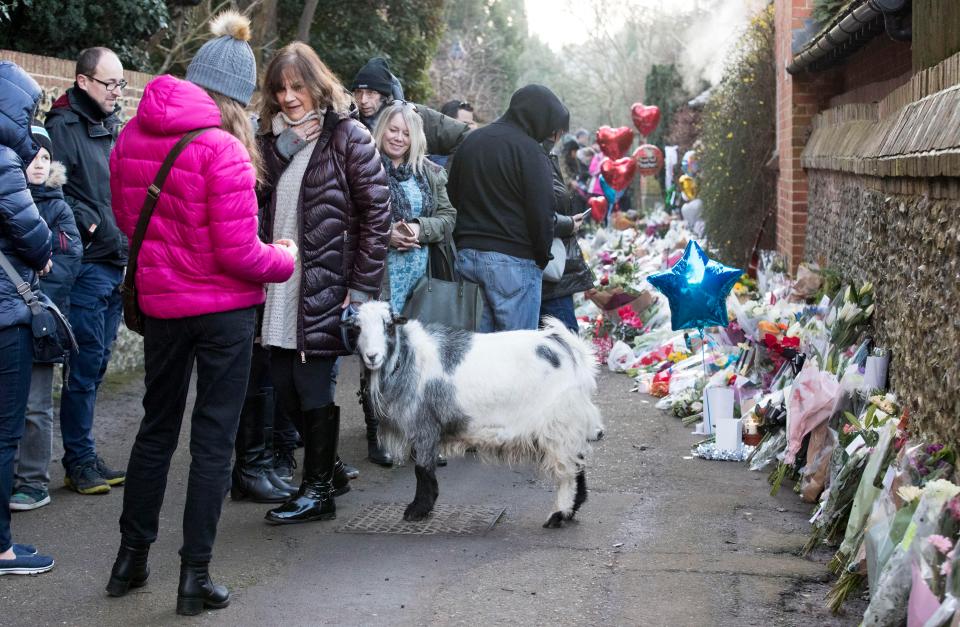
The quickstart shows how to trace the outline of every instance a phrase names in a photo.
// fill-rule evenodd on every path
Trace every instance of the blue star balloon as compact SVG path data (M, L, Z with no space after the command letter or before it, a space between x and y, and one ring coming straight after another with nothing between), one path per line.
M710 259L697 243L691 240L688 244L681 259L669 270L651 275L647 280L668 298L671 314L671 326L674 331L693 328L700 329L712 326L727 326L728 320L725 301L728 294L743 272Z

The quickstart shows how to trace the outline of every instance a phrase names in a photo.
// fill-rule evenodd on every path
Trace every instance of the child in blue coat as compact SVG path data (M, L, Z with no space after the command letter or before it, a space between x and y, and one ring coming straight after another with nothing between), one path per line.
M52 160L52 143L42 124L36 123L30 128L34 139L41 147L26 172L29 189L42 218L46 221L52 234L53 265L51 271L39 280L41 289L66 316L68 311L70 292L81 263L82 245L73 212L64 199L62 188L66 181L65 166ZM16 511L32 510L50 503L48 487L50 479L48 469L52 453L52 435L53 413L52 389L55 364L34 362L26 414L25 430L19 446L14 483L14 492L10 500L10 509Z

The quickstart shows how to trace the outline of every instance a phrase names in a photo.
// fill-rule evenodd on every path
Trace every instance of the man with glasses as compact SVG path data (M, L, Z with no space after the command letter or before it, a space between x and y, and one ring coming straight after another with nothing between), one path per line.
M64 196L74 213L83 245L83 262L69 297L69 316L80 350L70 356L69 376L64 383L61 397L60 420L64 451L65 484L81 494L102 494L125 481L125 472L113 470L97 455L93 435L93 423L97 391L105 373L122 313L120 288L127 259L127 240L117 227L112 209L109 179L109 157L120 127L118 100L126 84L121 63L117 55L106 47L84 49L77 60L75 85L54 102L45 124L53 145L54 152L67 168L67 182L63 187Z

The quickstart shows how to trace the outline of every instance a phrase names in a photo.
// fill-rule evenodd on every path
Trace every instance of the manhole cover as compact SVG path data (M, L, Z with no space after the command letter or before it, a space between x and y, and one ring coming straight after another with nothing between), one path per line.
M406 505L398 504L373 504L365 507L351 519L336 531L344 533L427 535L445 534L456 535L468 535L483 534L490 530L505 512L503 508L448 504L436 504L432 513L426 520L418 522L408 522L403 520L403 515Z

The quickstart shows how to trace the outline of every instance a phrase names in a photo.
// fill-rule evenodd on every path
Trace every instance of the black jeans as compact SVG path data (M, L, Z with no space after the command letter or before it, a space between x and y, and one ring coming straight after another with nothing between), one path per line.
M133 447L127 472L120 526L123 539L128 545L141 546L155 541L171 458L177 446L194 360L197 365L197 395L191 422L190 452L191 460L183 520L183 544L179 554L186 560L205 562L210 560L223 501L230 486L231 459L250 370L256 310L248 308L193 317L164 320L146 317L144 339L146 391L143 402L145 414Z
M248 397L252 397L267 390L274 391L273 421L271 425L264 424L268 427L272 427L273 441L266 444L274 450L285 451L293 451L296 447L299 435L292 421L282 408L274 387L271 369L271 348L255 344L253 350L250 379L247 391Z
M14 458L24 430L26 408L31 379L33 356L33 339L30 325L17 325L0 328L0 420L0 552L4 552L11 547L10 518L9 500L12 492L14 475Z
M293 422L302 435L303 434L302 413L334 403L334 398L338 366L338 358L334 357L327 358L309 357L304 364L298 351L285 349L271 348L271 372L276 396L283 411Z

